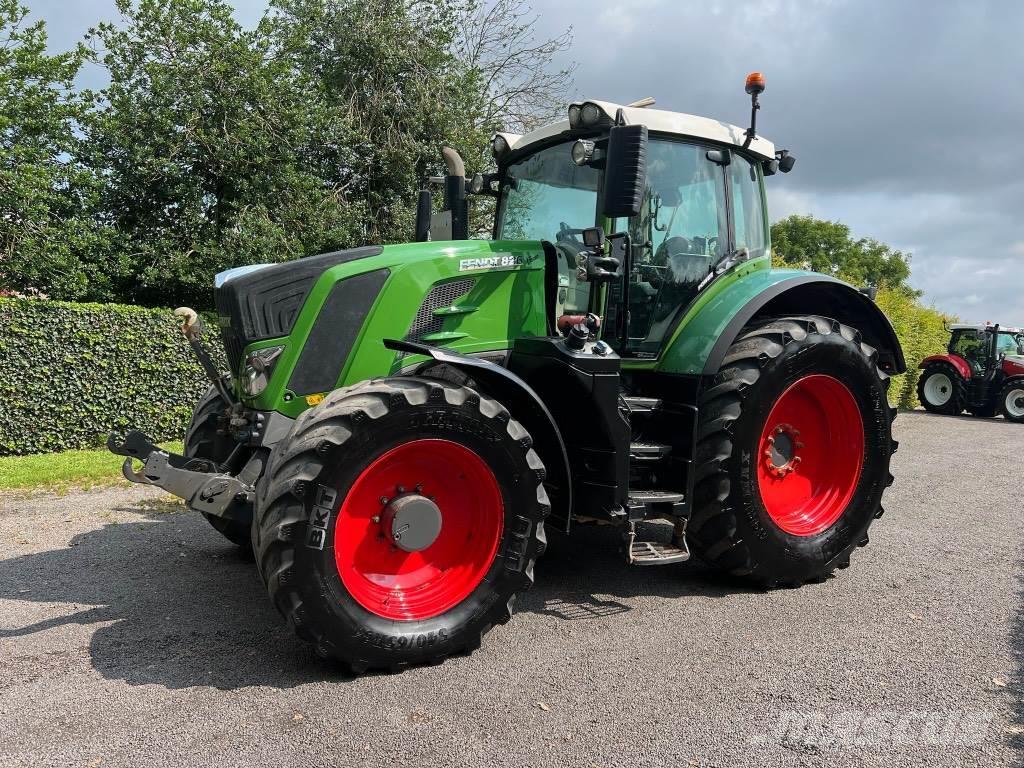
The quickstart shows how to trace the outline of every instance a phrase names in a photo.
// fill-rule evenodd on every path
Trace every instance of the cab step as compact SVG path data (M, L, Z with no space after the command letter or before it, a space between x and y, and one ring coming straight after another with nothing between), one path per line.
M636 521L630 521L625 537L626 543L627 562L632 565L666 565L687 561L690 557L690 551L686 539L686 520L681 518L675 522L670 543L658 540L637 539Z
M632 414L645 414L660 410L662 403L661 399L657 398L627 395L623 397Z
M629 519L633 520L659 516L678 517L682 512L684 507L685 495L681 493L658 490L637 490L631 492L626 503Z
M690 553L684 539L682 548L670 543L643 541L634 541L630 543L629 564L642 566L649 565L665 565L687 561L690 557Z
M635 461L646 462L657 461L669 454L672 450L672 446L665 444L646 442L634 442L630 444L630 460Z

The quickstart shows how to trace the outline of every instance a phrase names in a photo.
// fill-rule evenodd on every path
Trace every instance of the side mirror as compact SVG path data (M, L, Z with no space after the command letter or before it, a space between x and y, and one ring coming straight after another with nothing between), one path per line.
M609 132L605 171L602 211L607 218L622 218L637 215L642 207L646 178L646 160L648 133L646 126L640 125L612 126Z

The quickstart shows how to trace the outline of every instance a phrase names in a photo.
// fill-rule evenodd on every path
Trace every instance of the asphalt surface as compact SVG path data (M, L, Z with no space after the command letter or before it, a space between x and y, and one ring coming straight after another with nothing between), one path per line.
M125 487L60 496L0 497L0 766L295 765L549 766L1024 765L1024 614L1020 580L1024 425L912 413L897 420L896 482L867 548L856 551L851 568L821 584L768 593L750 591L691 563L651 569L626 566L617 555L615 533L593 529L554 544L537 568L537 587L522 599L511 623L493 630L478 653L398 674L349 678L291 637L258 583L255 571L201 519L148 489Z

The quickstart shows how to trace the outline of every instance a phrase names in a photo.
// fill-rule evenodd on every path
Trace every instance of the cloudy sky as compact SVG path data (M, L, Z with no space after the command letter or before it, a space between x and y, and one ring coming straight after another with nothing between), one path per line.
M969 320L1024 324L1024 180L1014 170L1024 124L1024 3L1019 0L756 0L534 0L538 36L553 36L571 26L576 40L568 56L577 63L576 88L579 96L624 102L654 95L661 107L745 124L748 106L742 83L748 70L764 71L768 84L759 118L759 132L799 157L794 173L768 180L772 219L799 212L845 222L857 236L870 236L913 254L913 285L925 291L925 300ZM26 0L34 15L47 21L53 48L68 46L100 18L117 19L112 0ZM239 21L250 25L262 15L265 0L235 0Z

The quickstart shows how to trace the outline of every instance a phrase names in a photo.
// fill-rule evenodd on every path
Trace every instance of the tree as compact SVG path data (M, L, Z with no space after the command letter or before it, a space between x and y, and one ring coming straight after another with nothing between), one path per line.
M570 47L573 37L571 28L552 38L538 40L533 33L538 19L520 0L494 0L485 4L471 0L462 10L454 49L460 61L477 80L480 103L476 122L487 129L522 133L564 116L568 94L573 84L574 64L563 66L556 65L556 57Z
M89 199L93 190L90 177L78 162L79 128L88 108L88 97L73 91L73 82L87 54L83 46L55 56L46 55L47 38L43 22L26 25L27 10L14 0L0 0L0 290L43 294L59 298L77 298L86 295L91 274L87 255L99 245L103 234L88 217Z
M838 275L858 285L897 290L916 298L920 293L909 286L911 256L871 238L852 239L849 227L838 222L826 221L803 215L792 215L773 224L771 228L773 254L776 264Z
M124 19L122 25L101 24L92 33L110 77L89 130L89 163L104 180L101 216L123 235L125 269L120 272L116 298L146 304L192 303L209 307L213 274L226 267L261 261L278 261L349 243L358 238L360 209L343 204L342 190L326 181L311 153L329 120L317 111L317 83L295 68L275 49L267 20L251 31L244 30L233 20L231 6L223 0L141 0L136 7L127 0L117 0Z

